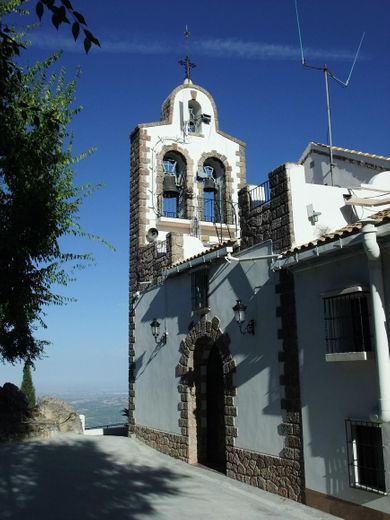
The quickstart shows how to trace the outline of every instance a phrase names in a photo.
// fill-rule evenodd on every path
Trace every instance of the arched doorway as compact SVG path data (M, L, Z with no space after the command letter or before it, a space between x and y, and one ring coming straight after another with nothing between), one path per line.
M182 354L176 372L180 377L180 383L178 387L180 395L179 407L180 413L179 425L183 436L188 439L184 442L188 445L187 460L191 463L199 463L222 472L226 473L228 452L232 451L237 431L235 424L237 413L235 402L236 389L233 384L233 373L235 369L235 363L229 351L229 337L218 328L219 320L215 317L211 322L203 318L189 332L185 340L181 342L180 350Z
M194 369L195 379L194 383L195 398L193 402L193 412L196 422L197 462L222 472L226 473L226 446L225 423L223 366L221 356L216 345L206 336L196 342L194 356Z
M207 414L207 448L206 452L207 458L207 465L215 469L224 473L226 472L226 445L223 384L223 372L222 359L215 344L212 346L207 363L207 379L206 388Z

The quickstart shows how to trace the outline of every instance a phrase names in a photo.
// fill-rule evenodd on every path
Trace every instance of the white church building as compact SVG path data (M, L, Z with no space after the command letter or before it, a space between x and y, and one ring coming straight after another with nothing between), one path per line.
M269 173L268 181L258 186L246 185L245 143L220 131L216 103L205 89L192 83L188 76L184 83L173 90L162 106L160 122L137 125L131 135L129 417L129 432L158 450L190 463L199 463L222 472L232 478L333 513L347 519L390 519L390 456L390 368L388 336L390 305L390 158L333 147L333 164L329 165L329 147L311 142L296 163L285 163Z

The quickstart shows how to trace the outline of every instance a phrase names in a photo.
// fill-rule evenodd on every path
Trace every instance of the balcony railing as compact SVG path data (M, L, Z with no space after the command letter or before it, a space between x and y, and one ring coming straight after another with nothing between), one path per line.
M269 180L263 183L250 190L249 189L250 205L250 210L257 208L270 201L270 191Z
M198 220L215 223L224 223L223 212L223 208L221 208L218 202L212 199L200 197L198 200L198 210L194 208L198 215ZM163 200L163 209L162 213L164 217L173 218L185 218L185 211L183 211L182 204L178 204L178 200L175 198L167 198Z

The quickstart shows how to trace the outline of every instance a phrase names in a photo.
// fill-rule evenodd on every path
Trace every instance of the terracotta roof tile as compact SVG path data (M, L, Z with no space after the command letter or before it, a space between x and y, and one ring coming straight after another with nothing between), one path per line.
M331 242L336 239L341 238L352 235L359 232L363 225L363 221L359 221L355 223L348 225L344 227L323 235L317 239L304 244L293 247L283 252L286 255L305 250L327 243ZM382 224L390 221L390 209L387 209L374 214L368 217L373 220L378 224Z

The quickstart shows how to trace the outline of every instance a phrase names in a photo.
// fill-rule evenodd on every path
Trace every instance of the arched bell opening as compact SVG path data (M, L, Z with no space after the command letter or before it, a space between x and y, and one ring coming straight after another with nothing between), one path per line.
M216 158L210 157L204 162L201 173L198 177L202 180L203 186L203 204L199 205L203 208L202 220L210 222L223 223L226 221L225 215L226 213L225 192L225 168L222 162Z
M186 203L184 195L185 191L187 165L184 156L175 151L168 151L163 158L163 178L162 201L162 213L164 217L181 218L186 218Z

